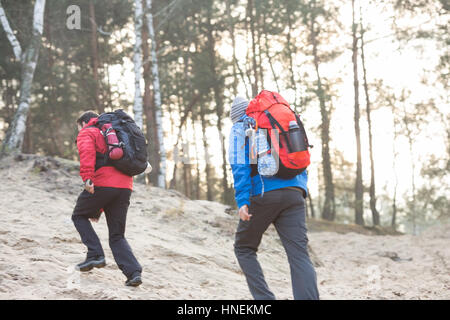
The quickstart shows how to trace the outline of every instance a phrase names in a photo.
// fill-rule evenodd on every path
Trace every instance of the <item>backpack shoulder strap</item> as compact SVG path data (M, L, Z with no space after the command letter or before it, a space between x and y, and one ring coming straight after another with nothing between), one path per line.
M289 151L293 149L292 148L288 137L288 132L286 132L280 124L272 115L268 110L265 110L264 112L268 118L273 129L278 129L275 127L278 127L282 134L285 138L286 143ZM281 148L281 143L280 146Z
M110 166L112 165L109 160L108 154L108 150L107 152L103 154L99 152L96 152L96 156L95 171L96 171L102 167L106 166ZM86 127L87 128L95 128L99 129L100 133L105 137L105 141L108 147L108 144L106 137L103 133L103 132L98 126L94 125L91 125Z
M265 110L264 112L268 118L273 129L277 129L275 128L278 127L282 133L282 134L286 134L287 133L280 124L272 115L268 110Z

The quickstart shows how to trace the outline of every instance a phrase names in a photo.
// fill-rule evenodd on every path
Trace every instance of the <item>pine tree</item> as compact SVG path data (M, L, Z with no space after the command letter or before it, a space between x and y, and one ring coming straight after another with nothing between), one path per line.
M354 82L354 120L356 143L356 151L357 155L356 168L355 195L355 223L359 225L364 225L363 210L363 191L362 169L361 148L360 117L359 92L358 67L358 46L357 25L355 15L355 0L352 0L352 36L353 40L352 47L352 58Z
M369 143L370 168L371 172L371 179L369 191L370 197L370 208L372 213L373 225L380 225L380 215L376 207L375 180L375 166L374 162L373 141L372 127L371 112L371 104L369 94L369 90L367 78L367 70L366 66L364 36L365 31L363 26L362 17L362 11L360 6L360 29L361 51L361 58L363 73L363 85L366 101L366 111L368 127Z

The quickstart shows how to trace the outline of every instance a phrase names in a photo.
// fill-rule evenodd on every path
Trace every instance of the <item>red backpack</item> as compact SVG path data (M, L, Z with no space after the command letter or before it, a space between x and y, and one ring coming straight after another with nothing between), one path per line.
M245 113L256 121L256 129L260 128L267 129L267 139L271 148L269 152L274 156L279 158L279 169L275 176L285 179L290 179L301 173L307 168L310 163L310 154L308 148L310 147L304 127L300 119L299 115L292 110L288 103L279 93L263 90L250 102ZM300 149L296 146L297 152L293 147L292 136L290 140L290 125L295 126L295 122L298 126L296 130L300 132L301 142L303 146Z

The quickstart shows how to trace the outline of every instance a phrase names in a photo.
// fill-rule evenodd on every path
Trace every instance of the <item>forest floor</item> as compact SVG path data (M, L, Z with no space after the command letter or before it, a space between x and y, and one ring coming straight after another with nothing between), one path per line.
M124 287L124 277L115 264L108 246L106 222L103 216L94 226L105 248L107 267L80 274L73 267L85 258L85 249L70 219L75 202L82 187L78 176L76 163L60 159L30 155L20 155L0 160L0 175L2 179L0 186L0 299L251 299L250 294L233 252L234 232L239 219L234 211L222 204L200 200L192 201L175 191L135 184L128 216L126 237L143 267L143 284L137 288ZM316 268L321 299L450 299L450 224L430 228L419 236L405 235L378 235L386 232L354 226L345 226L309 219L308 223L311 254ZM270 227L263 239L258 255L268 283L278 299L292 299L289 269L285 254L274 228Z

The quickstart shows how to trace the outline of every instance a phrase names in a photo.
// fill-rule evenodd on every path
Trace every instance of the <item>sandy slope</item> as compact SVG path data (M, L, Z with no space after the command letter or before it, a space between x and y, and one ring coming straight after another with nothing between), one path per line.
M140 185L136 186L128 216L127 237L136 255L144 268L144 284L137 289L123 286L124 277L115 264L108 246L106 226L104 216L95 227L104 245L108 266L82 274L73 270L73 266L84 258L85 250L70 219L71 213L81 185L74 168L70 171L59 163L38 158L38 166L34 168L35 158L17 162L10 159L0 160L0 174L2 181L0 188L0 299L246 299L250 297L244 278L237 265L232 248L234 230L238 220L235 214L226 212L227 206L205 201L190 201L178 193ZM420 236L371 236L353 233L341 234L330 232L309 233L311 247L324 265L317 269L321 299L450 299L450 228L445 226L431 230ZM289 271L284 252L272 227L263 240L259 255L268 283L279 299L292 299ZM393 251L404 261L394 261L387 257ZM50 169L39 173L39 168Z

